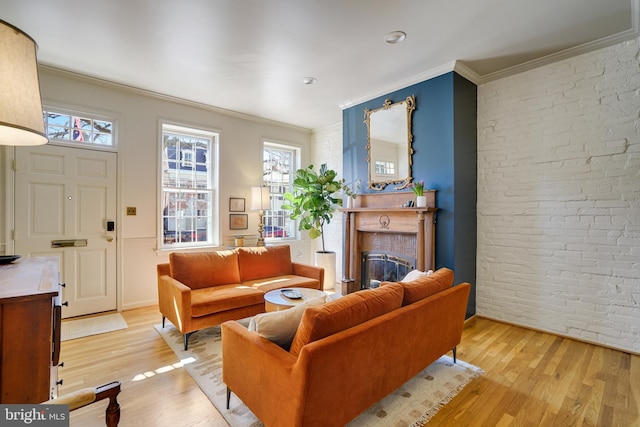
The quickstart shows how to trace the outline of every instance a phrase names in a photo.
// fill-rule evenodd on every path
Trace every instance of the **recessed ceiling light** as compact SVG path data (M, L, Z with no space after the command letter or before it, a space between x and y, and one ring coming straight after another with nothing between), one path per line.
M303 78L303 83L308 85L315 84L317 81L318 80L314 77L307 77Z
M403 42L406 38L406 33L402 31L394 31L387 34L386 33L385 39L384 39L386 43L391 44L397 44Z

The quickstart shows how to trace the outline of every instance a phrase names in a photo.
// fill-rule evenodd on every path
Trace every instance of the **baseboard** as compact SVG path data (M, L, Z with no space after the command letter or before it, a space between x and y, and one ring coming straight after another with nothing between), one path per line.
M597 342L589 340L571 336L552 331L542 329L503 320L504 319L497 319L486 316L480 315L474 315L466 320L468 320L474 317L485 319L521 328L556 336L567 339L597 346L638 356L640 356L640 353L633 351L629 349L621 348Z

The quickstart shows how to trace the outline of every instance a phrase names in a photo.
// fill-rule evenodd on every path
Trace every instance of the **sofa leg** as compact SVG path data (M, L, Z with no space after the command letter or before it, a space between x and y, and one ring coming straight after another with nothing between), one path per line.
M457 347L455 347L452 349L453 355L453 359L454 363L457 363Z
M226 387L226 409L229 409L230 407L230 403L231 391L229 387Z
M187 351L188 347L188 342L189 338L193 332L189 332L191 333L184 334L184 350Z

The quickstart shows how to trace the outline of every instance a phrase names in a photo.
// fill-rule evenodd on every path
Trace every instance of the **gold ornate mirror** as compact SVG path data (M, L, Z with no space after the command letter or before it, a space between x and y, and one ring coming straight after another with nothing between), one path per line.
M374 190L382 190L388 185L397 185L395 189L402 189L407 187L412 180L411 169L413 151L412 146L412 114L415 108L415 97L411 95L401 102L393 103L387 98L381 108L374 110L365 109L364 114L368 132L367 157L368 167L368 187Z

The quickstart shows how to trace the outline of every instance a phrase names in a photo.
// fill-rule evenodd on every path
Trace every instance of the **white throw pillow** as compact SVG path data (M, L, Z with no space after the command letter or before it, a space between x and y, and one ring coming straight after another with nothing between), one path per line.
M412 270L400 281L403 282L411 282L430 275L434 272L431 270L424 272L417 270Z
M283 348L288 349L290 346L301 320L303 314L306 307L321 305L326 302L327 295L311 299L289 309L259 314L253 317L249 323L248 330L256 332L261 336L268 339Z

